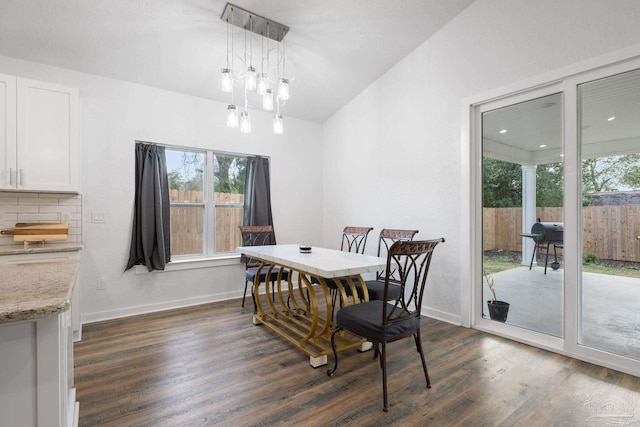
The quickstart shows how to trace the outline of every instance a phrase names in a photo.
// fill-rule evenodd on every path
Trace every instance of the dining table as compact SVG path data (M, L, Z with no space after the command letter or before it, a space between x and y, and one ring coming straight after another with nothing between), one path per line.
M256 311L253 317L253 324L266 326L310 357L310 365L315 368L327 364L327 355L332 354L331 335L334 325L333 309L330 282L338 295L338 300L341 307L369 300L368 292L362 274L383 270L386 266L387 258L317 247L305 247L295 244L282 245L242 246L236 250L247 257L260 261L253 286L253 293L256 304ZM362 352L371 348L371 343L344 330L335 335L336 351L359 347ZM269 292L269 283L260 282L260 276L263 271L269 278L274 267L280 267L274 293ZM282 273L283 269L289 270L289 274L284 279ZM358 282L362 291L355 289Z

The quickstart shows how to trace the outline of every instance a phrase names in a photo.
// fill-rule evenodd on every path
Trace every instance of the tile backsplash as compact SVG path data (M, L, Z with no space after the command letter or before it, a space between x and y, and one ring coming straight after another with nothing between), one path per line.
M0 229L13 229L16 223L23 222L68 222L69 226L67 243L82 243L82 196L79 194L57 193L17 192L6 192L0 191ZM22 244L14 241L12 235L0 235L0 246Z

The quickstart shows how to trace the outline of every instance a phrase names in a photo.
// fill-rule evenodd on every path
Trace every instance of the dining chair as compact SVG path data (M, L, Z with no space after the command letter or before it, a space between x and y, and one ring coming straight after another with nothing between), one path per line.
M411 241L418 232L418 230L390 229L382 229L379 235L377 257L386 257L390 247L397 241ZM382 300L384 295L386 271L382 270L376 273L376 279L365 281L368 292L369 300ZM395 301L400 291L400 286L401 280L397 268L393 268L389 275L390 287L389 285L388 298ZM362 287L359 281L355 283L359 299L363 299Z
M373 229L373 227L364 227L346 226L343 230L340 250L353 253L364 254L368 235ZM333 278L323 278L330 291L332 308L335 312L335 306L339 293L338 287ZM341 283L348 297L351 296L351 291L346 277L337 278ZM311 277L311 282L315 284L319 283L318 279L314 277ZM357 276L351 276L351 278L354 283L358 283Z
M250 246L275 245L275 234L271 225L263 226L238 226L241 232L242 242L242 246ZM254 284L261 261L248 257L244 256L245 262L245 284L242 303L243 308L245 303L247 287L249 283ZM275 265L270 272L268 280L271 284L271 289L272 297L275 301L275 283L278 279L280 268ZM258 282L263 283L267 282L267 276L268 268L266 266L261 269ZM289 272L285 269L282 269L281 276L281 280L287 280ZM254 302L254 312L257 311L253 286L251 286L252 297Z
M413 336L417 350L420 355L427 386L431 387L420 335L420 312L428 273L434 249L444 238L431 240L417 241L397 241L388 250L385 274L385 287L382 299L347 306L340 309L336 316L336 325L331 336L331 341L335 362L334 368L327 371L327 375L332 376L337 369L338 361L335 338L337 334L347 331L374 343L374 358L380 357L380 365L382 370L383 392L383 411L388 411L386 351L388 343ZM389 290L392 283L391 274L394 268L398 270L400 291L396 300L389 301Z

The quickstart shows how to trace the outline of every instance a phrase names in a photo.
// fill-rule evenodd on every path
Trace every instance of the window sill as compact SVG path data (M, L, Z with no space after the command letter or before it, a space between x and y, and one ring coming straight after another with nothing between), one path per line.
M218 267L232 265L236 265L240 263L240 254L231 254L222 256L205 258L180 259L172 261L165 266L165 270L155 270L150 273L160 273L172 271L176 271L205 268ZM142 265L138 265L134 267L136 276L138 274L148 274L149 272L146 266Z

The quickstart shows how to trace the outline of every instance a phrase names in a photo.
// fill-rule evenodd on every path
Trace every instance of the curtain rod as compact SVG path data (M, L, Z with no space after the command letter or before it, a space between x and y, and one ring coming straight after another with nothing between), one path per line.
M151 142L150 141L134 140L134 144L137 143L142 143L159 146L162 146L166 148L179 150L182 151L189 150L202 152L211 151L217 154L230 156L243 157L261 157L266 158L270 160L272 156L265 155L251 154L234 152L224 151L212 149L189 147L170 144Z

